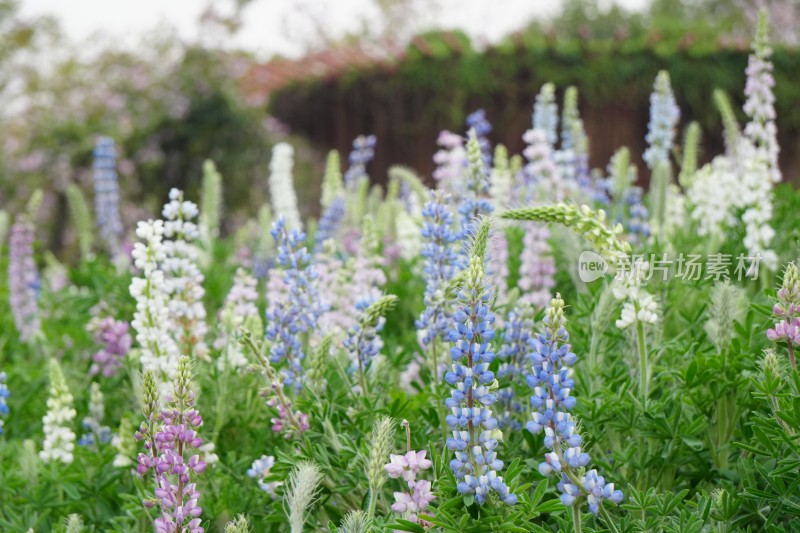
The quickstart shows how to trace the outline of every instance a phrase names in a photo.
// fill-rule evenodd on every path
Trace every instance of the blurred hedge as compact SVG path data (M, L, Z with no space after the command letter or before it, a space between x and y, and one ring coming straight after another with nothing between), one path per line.
M722 150L721 123L711 98L714 87L728 92L736 106L742 108L748 50L746 42L705 33L676 36L668 39L654 32L632 39L560 39L533 31L513 36L501 44L477 52L464 35L445 32L430 33L416 38L403 56L388 64L379 64L333 77L296 83L271 95L269 112L317 144L347 150L351 139L361 133L375 133L379 138L373 175L381 179L389 165L402 162L429 174L434 167L431 159L439 129L463 130L466 113L483 106L496 129L491 138L518 152L522 149L521 135L530 125L530 114L535 95L542 84L551 80L562 90L573 84L580 89L580 106L592 144L592 167L604 167L615 148L628 144L635 153L642 154L649 113L649 95L657 70L668 69L682 113L682 126L690 120L699 120L704 132L703 149L706 160ZM796 181L800 164L800 107L796 105L800 83L800 55L797 50L777 48L774 54L779 135L782 147L781 164L787 177Z

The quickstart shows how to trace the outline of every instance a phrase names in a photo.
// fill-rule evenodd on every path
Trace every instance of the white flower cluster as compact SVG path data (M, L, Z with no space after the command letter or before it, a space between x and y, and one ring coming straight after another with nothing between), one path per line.
M203 358L207 356L207 347L204 340L207 332L206 313L203 303L204 292L203 285L204 277L198 266L200 250L194 243L199 237L199 228L193 220L198 216L199 210L195 203L184 200L182 191L173 188L169 194L170 201L164 206L162 214L165 219L164 228L164 259L161 268L164 272L167 291L170 296L168 303L170 316L174 324L180 328L182 332L180 347L183 353Z
M645 324L656 324L658 320L658 303L654 296L641 287L642 281L649 267L648 261L638 261L631 265L631 269L623 280L616 280L612 288L612 293L617 300L624 300L621 316L616 322L616 327L622 330L637 322Z
M73 397L70 393L59 364L54 360L50 360L50 395L47 401L47 414L43 417L44 431L45 438L42 451L38 454L43 462L59 461L68 464L74 460L73 452L75 447L76 434L71 428L76 412L73 406Z
M523 152L528 161L525 170L527 178L533 189L527 193L530 199L543 197L553 201L561 201L569 197L575 192L574 183L564 179L559 168L554 159L554 155L551 146L548 142L546 132L536 129L530 129L523 136L523 140L527 145Z
M168 307L169 296L163 271L159 269L159 264L166 259L163 242L164 224L162 220L139 222L136 232L137 236L145 242L136 242L132 253L135 267L142 271L142 277L133 278L129 291L136 301L136 310L131 325L137 331L136 339L140 347L140 358L143 370L150 370L156 373L164 384L169 385L177 370L178 354L178 347L171 335L173 326Z
M283 216L288 229L301 229L302 225L292 176L294 150L291 145L284 143L278 143L273 148L270 169L269 183L273 215L276 220Z
M242 351L241 347L235 338L236 331L243 327L251 331L255 332L261 329L259 313L256 303L258 298L257 285L257 280L240 267L236 273L233 286L227 296L223 307L220 311L220 322L222 326L222 330L214 345L215 349L222 351L217 367L222 371L226 368L242 368L247 364L247 360Z

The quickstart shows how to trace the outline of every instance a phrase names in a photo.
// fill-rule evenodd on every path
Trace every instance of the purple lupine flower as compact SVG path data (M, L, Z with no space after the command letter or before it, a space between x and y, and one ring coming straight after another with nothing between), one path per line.
M464 144L464 139L459 135L443 129L440 133L437 139L437 144L442 148L433 155L433 160L437 167L433 174L433 178L438 182L438 188L447 192L455 197L460 194L459 185L462 181L463 176L467 165L467 156Z
M482 160L487 172L492 168L492 145L488 138L488 134L492 131L492 127L487 118L483 109L478 109L467 116L466 121L467 131L474 129L480 148L482 156Z
M97 138L94 150L93 173L95 197L95 213L100 235L111 253L116 255L120 250L120 241L123 231L122 223L120 219L119 204L119 189L116 168L116 156L114 139L102 136Z
M800 272L794 262L787 264L784 274L781 287L777 293L777 301L773 308L773 314L779 319L774 328L768 329L767 334L768 339L774 342L779 341L786 341L792 368L796 368L796 360L794 350L794 346L800 346Z
M152 373L148 371L144 376L145 404L145 419L135 437L144 442L145 452L139 454L137 472L143 476L152 470L155 476L155 497L144 501L144 507L150 508L158 504L162 514L154 521L155 531L166 533L204 533L200 520L202 509L198 504L200 495L191 479L206 470L206 464L199 454L191 454L204 444L197 431L204 421L198 411L193 407L195 396L191 389L191 361L189 356L183 355L180 359L172 395L167 397L167 406L159 412L157 387Z
M526 223L523 241L523 249L519 271L518 287L521 291L520 302L533 305L540 309L545 307L551 298L551 290L554 285L555 263L549 241L550 231L546 226L535 223Z
M315 240L315 253L319 252L324 244L327 240L336 236L345 217L346 213L346 204L345 199L341 196L336 196L331 202L321 217L319 223Z
M618 504L623 499L623 492L614 489L613 483L606 484L604 479L594 470L585 471L585 467L590 463L590 456L581 449L582 439L576 427L576 421L570 412L576 406L576 398L570 394L574 384L570 371L577 359L568 342L569 336L565 328L564 301L556 294L544 318L545 332L529 340L533 350L530 354L531 371L526 377L526 383L534 390L529 400L533 410L532 419L527 424L527 429L534 434L544 433L544 446L551 451L544 454L544 460L539 466L540 473L545 476L555 474L559 476L558 488L561 493L561 501L566 506L576 505L582 496L586 496L591 513L597 514L604 498Z
M526 186L522 196L528 202L543 196L560 202L570 196L574 184L563 179L560 168L556 163L553 151L547 139L547 133L543 130L534 128L525 132L523 139L527 146L522 152L528 161L524 169L524 175Z
M303 373L302 362L304 355L300 335L316 327L320 314L325 310L320 302L316 282L316 272L305 244L305 234L298 229L287 230L283 217L274 224L271 234L278 244L277 261L283 272L283 282L288 290L287 298L277 299L270 301L267 316L268 325L266 333L270 344L270 358L273 363L286 362L283 371L285 383L299 390L302 386Z
M278 433L286 432L286 437L291 438L295 420L297 426L296 431L302 433L308 430L310 426L308 415L300 411L292 409L291 402L287 400L286 406L277 396L272 396L266 403L270 407L276 408L279 416L271 418L271 428L273 432ZM287 407L293 411L294 419L290 419L289 415L287 411Z
M496 402L496 395L490 387L496 378L489 367L495 356L490 344L494 336L493 325L495 318L489 307L490 296L486 288L484 279L485 245L489 230L489 224L485 222L481 226L476 239L476 246L470 259L464 286L458 292L453 327L450 332L452 367L445 375L445 381L452 386L451 397L445 401L450 412L445 419L453 434L445 443L455 456L450 465L456 478L459 493L474 495L477 504L483 504L491 492L495 492L499 499L510 505L517 503L517 496L512 494L498 473L505 464L497 457L498 435L498 424L492 413L491 406Z
M374 150L376 143L376 137L373 135L362 135L353 140L353 148L349 156L349 167L344 176L344 182L346 190L350 191L354 190L362 179L367 177L366 166L374 157Z
M129 333L129 323L117 320L112 317L107 316L102 318L98 317L93 318L87 326L87 330L94 335L94 341L102 347L92 355L93 362L89 372L90 376L101 374L105 377L111 377L116 375L132 345L132 339Z
M40 332L41 326L37 301L39 293L40 282L33 255L34 227L26 215L18 215L14 224L11 229L9 240L9 254L8 277L10 294L9 299L16 327L22 341L27 342Z
M555 86L551 83L546 83L541 88L536 97L532 117L532 129L543 132L545 141L553 151L558 140L558 107L555 98Z

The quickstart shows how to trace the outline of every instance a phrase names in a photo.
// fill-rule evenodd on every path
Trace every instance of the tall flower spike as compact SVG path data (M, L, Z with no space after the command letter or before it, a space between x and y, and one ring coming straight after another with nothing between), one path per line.
M72 428L73 421L77 414L73 406L73 397L69 390L60 366L56 359L51 359L49 364L50 384L50 395L47 401L48 412L43 419L45 440L43 445L43 449L39 454L41 460L47 463L54 461L70 464L74 458L73 454L76 436Z
M270 301L267 313L267 337L270 342L271 361L275 364L285 362L286 366L283 370L286 384L298 390L302 387L303 373L302 361L304 354L300 335L311 330L315 327L324 308L320 302L316 282L316 272L305 246L305 234L297 229L289 230L281 217L272 228L272 235L278 245L278 254L277 261L282 269L283 283L288 289L287 297Z
M123 230L119 210L119 189L116 168L116 156L114 140L109 137L100 136L96 141L94 152L93 172L95 196L95 216L101 237L104 241L109 252L115 255L120 251L120 240Z
M148 370L156 373L158 382L165 384L175 375L179 354L177 345L172 336L174 326L168 309L169 295L163 271L159 269L159 263L166 259L163 242L164 225L162 220L139 222L136 232L137 236L145 242L135 242L132 254L136 268L141 271L141 277L132 278L130 292L136 301L136 310L131 325L137 333L136 339L140 347L140 358L143 370Z
M258 298L257 280L244 269L238 268L235 276L233 286L226 297L225 303L219 313L219 322L221 326L221 330L214 344L214 348L220 351L220 357L218 361L219 370L242 368L247 364L247 360L243 354L240 343L234 340L239 329L243 328L255 334L261 331L263 326L256 303Z
M19 214L11 230L9 241L9 262L8 267L9 301L14 318L15 325L22 341L26 342L32 339L41 332L41 324L39 316L38 301L40 282L33 255L34 228L27 215Z
M101 373L104 377L111 377L116 375L131 347L132 341L129 331L129 323L116 320L110 316L92 318L87 326L87 331L93 334L95 343L101 348L92 355L93 362L90 368L89 375L94 376Z
M195 395L191 388L192 371L190 357L184 354L180 359L172 393L167 399L167 406L157 414L153 378L148 372L145 376L145 421L136 435L137 439L144 441L145 452L139 454L137 472L143 476L151 470L155 473L155 497L144 501L144 507L149 508L158 504L161 514L154 522L156 531L202 533L201 520L202 509L198 504L200 495L192 479L206 469L206 464L199 454L191 454L192 449L196 451L204 444L197 431L203 422L201 415L194 407Z
M557 201L561 201L569 197L574 189L574 184L563 179L560 168L556 163L552 149L548 141L544 130L534 128L527 131L522 137L527 146L522 152L528 161L524 168L525 188L522 198L527 202L549 198Z
M778 320L773 328L768 329L767 336L773 342L786 341L792 368L797 369L794 347L800 345L800 274L795 263L789 263L785 269L781 288L777 291L777 301L773 308L773 314Z
M348 159L349 163L349 167L344 176L344 182L345 188L349 191L355 191L358 187L360 182L367 178L366 166L374 157L374 150L376 143L376 137L373 135L362 135L354 139L352 146L353 148Z
M492 150L491 143L488 139L488 134L492 132L492 127L486 117L484 109L479 109L467 116L466 121L467 130L474 130L479 144L485 169L488 171L492 166Z
M198 214L198 209L195 203L184 200L183 192L177 189L172 189L169 194L170 201L164 206L162 213L164 220L164 250L165 258L161 267L164 272L166 288L170 296L168 305L172 321L180 330L179 342L182 353L202 358L208 357L205 337L207 333L206 312L203 302L205 291L203 287L204 277L198 266L200 251L195 243L199 236L198 227L194 221Z
M561 127L561 151L562 174L566 177L575 180L583 190L588 190L592 186L589 173L589 143L580 114L578 107L578 92L576 87L568 87L565 92L564 97L563 117Z
M576 406L576 399L571 394L574 382L571 376L571 367L578 359L568 343L569 336L565 328L564 301L556 294L544 318L545 332L530 340L533 350L530 356L531 370L525 380L534 391L529 401L533 409L532 419L527 424L527 429L534 434L544 433L544 446L551 451L544 455L544 461L539 466L540 474L547 476L555 474L560 478L558 486L564 506L578 505L582 497L586 497L591 513L597 514L602 503L606 498L618 504L623 498L622 492L614 489L614 483L606 484L604 478L598 475L596 470L584 470L590 464L590 456L581 449L582 439L576 428L576 422L570 411Z
M222 176L217 170L214 162L210 160L205 160L203 167L203 180L201 202L202 208L199 219L199 223L201 236L206 248L210 248L210 243L219 236L219 229L223 202L222 193Z
M744 133L757 149L760 155L767 163L772 182L776 183L781 181L781 173L778 163L779 146L777 139L777 129L775 123L776 114L774 106L775 99L773 91L775 81L772 74L773 66L771 60L772 51L769 46L768 23L766 9L759 12L757 31L752 47L754 52L749 56L748 66L746 71L747 79L745 90L746 102L744 106L744 110L750 120L745 127Z
M551 150L555 148L555 146L558 141L558 108L555 97L555 86L551 83L546 83L541 88L536 98L533 111L532 119L533 129L538 130L544 133L545 139Z
M349 351L354 360L353 364L357 366L359 377L359 382L362 395L367 393L366 373L371 362L378 354L383 346L383 342L379 334L385 323L385 314L394 307L398 299L396 295L386 295L374 301L362 300L357 304L357 308L362 312L357 324L350 330L343 343L344 347Z
M503 463L497 456L496 449L502 434L490 408L496 400L497 381L489 367L495 356L489 344L494 336L494 316L489 308L490 296L486 289L484 278L484 263L490 228L490 221L484 221L477 233L465 277L464 285L458 292L454 317L454 328L450 332L452 366L445 376L445 381L454 388L445 403L451 411L445 419L453 435L447 439L447 446L456 456L450 463L458 484L458 492L473 495L478 504L483 504L493 490L499 499L510 505L516 504L517 499L497 473L503 468Z
M437 143L441 148L433 155L433 160L437 167L432 176L436 180L439 189L451 194L458 200L460 196L459 185L462 181L467 164L467 156L462 136L443 129L437 139Z
M652 171L660 164L669 164L669 155L673 145L676 127L680 116L680 110L677 105L671 88L669 74L665 71L660 71L655 79L654 90L650 98L650 118L646 140L649 146L642 157Z
M302 224L298 208L298 204L292 176L294 150L291 145L284 143L279 143L273 146L269 180L272 211L275 218L282 217L289 229L302 229Z
M285 497L285 509L287 513L291 533L303 533L306 520L313 504L317 498L319 487L324 477L318 466L314 462L305 461L298 464L289 475L287 491Z
M521 291L520 302L533 305L540 309L545 308L551 297L551 290L555 284L554 275L556 270L555 262L549 240L551 234L549 229L544 225L535 223L527 223L523 225L525 232L523 239L523 249L519 271L518 287Z
M494 209L487 197L490 186L488 172L483 162L480 143L475 130L471 129L468 133L467 147L468 165L466 187L467 191L458 210L461 216L462 238L467 236L476 229L475 222L478 216L490 214Z
M343 195L344 189L343 178L340 166L340 157L338 151L332 149L327 156L325 173L323 178L320 203L323 211L329 207L335 198Z
M503 334L503 342L497 354L501 362L497 372L497 378L507 385L498 390L498 424L501 429L519 430L523 425L516 419L516 415L523 412L523 406L515 392L516 384L521 383L527 371L524 363L527 358L529 343L534 324L534 307L523 304L515 307L509 311L505 321L505 330Z

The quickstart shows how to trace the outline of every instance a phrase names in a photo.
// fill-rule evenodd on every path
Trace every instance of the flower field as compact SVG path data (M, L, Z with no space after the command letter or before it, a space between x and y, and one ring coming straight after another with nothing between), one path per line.
M513 154L492 140L491 117L481 110L471 113L462 132L443 131L431 151L437 170L427 178L402 165L391 168L384 188L369 173L378 137L359 136L346 158L331 150L322 181L318 219L304 218L295 186L295 148L284 142L273 145L269 159L269 202L228 235L224 209L225 179L207 160L198 198L173 187L160 210L131 228L124 223L115 140L99 135L93 141L93 191L71 184L65 192L78 255L69 265L58 261L41 236L42 191L0 213L2 279L0 317L0 531L315 532L656 532L800 531L800 381L794 348L800 345L800 274L797 267L800 196L780 173L768 23L762 15L741 84L747 103L735 111L722 92L714 96L725 138L725 153L706 154L699 125L689 118L684 131L668 71L660 72L653 83L644 176L638 176L631 151L621 146L605 169L589 169L589 145L578 106L578 89L545 84L532 99L533 111L523 153Z

